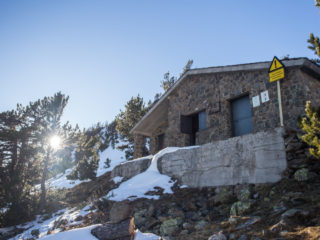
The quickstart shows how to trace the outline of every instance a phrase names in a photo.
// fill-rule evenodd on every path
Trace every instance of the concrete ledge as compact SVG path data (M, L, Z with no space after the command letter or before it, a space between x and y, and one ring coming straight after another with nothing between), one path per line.
M283 172L287 166L285 148L283 135L284 131L281 127L274 130L236 137L199 146L199 148L187 149L182 149L172 153L168 153L162 156L158 161L158 167L161 173L177 178L184 184L193 187L218 186L251 183L263 183L276 182L280 180Z
M114 168L111 173L111 177L113 178L117 176L123 177L124 179L128 179L146 170L149 166L151 162L152 158L152 156L146 156L148 157L144 157L129 161L122 163Z

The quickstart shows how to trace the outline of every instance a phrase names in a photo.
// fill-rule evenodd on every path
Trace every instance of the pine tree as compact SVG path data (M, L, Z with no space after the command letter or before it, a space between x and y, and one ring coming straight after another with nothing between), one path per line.
M44 210L46 203L46 190L45 181L47 180L49 167L51 164L53 159L54 151L49 141L51 137L55 135L59 136L61 132L61 119L64 109L68 103L69 97L64 95L60 91L52 97L46 97L40 101L40 112L42 116L40 119L39 125L41 129L39 133L39 137L43 139L42 145L43 163L43 167L41 181L41 189L40 206L40 210Z
M319 159L320 159L320 107L316 108L312 106L310 101L306 102L306 106L305 113L306 111L306 116L302 118L299 122L299 124L302 129L302 130L306 132L306 134L302 136L302 140L308 144L310 146L309 151L311 155Z
M143 98L138 95L137 97L133 97L126 103L124 111L120 110L120 112L116 117L115 122L116 120L116 128L120 135L120 139L124 142L121 146L118 146L119 149L125 151L126 159L130 160L131 159L133 158L133 150L134 138L132 134L130 134L131 129L132 129L145 114L148 110L149 108L145 106L145 104Z
M103 130L106 129L98 123L98 124L82 132L80 137L77 143L77 146L75 154L75 158L76 166L72 172L66 177L69 179L78 179L83 180L88 179L92 179L92 180L96 178L96 172L99 165L100 158L99 153L101 150L102 141L102 137L104 134Z
M176 81L176 78L174 76L170 76L170 72L168 70L168 72L164 74L163 79L161 82L161 85L160 85L163 89L165 92L173 86Z
M315 34L311 33L309 39L308 38L308 43L311 44L307 47L312 50L313 50L318 57L320 57L320 42L319 37L313 35ZM319 9L320 7L320 0L315 0L315 7L316 5ZM317 59L317 62L319 62L319 59Z
M162 87L165 92L173 86L177 80L177 78L173 76L170 76L170 72L169 71L165 73L162 81L160 86ZM188 70L190 70L193 64L193 60L191 59L189 59L185 65L181 73L180 72L180 77L185 74ZM156 101L160 98L161 94L156 94L155 99Z

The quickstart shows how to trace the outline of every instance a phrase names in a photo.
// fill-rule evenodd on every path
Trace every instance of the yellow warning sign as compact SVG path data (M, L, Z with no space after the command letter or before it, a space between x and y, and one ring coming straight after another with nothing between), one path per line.
M276 57L275 56L270 66L269 71L269 81L272 82L282 79L285 77L284 64Z

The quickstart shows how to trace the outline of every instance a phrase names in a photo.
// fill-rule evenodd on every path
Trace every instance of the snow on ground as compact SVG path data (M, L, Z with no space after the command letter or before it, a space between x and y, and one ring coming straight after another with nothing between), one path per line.
M46 187L49 188L60 189L65 188L69 189L83 182L87 182L91 180L71 180L67 179L67 175L68 175L73 171L74 167L72 168L68 169L64 172L66 173L61 173L52 178L48 179L46 182ZM40 189L40 184L39 184L35 186L36 189Z
M144 233L140 232L137 228L134 240L159 240L159 236L156 235L152 233Z
M123 178L124 177L117 176L113 178L112 179L115 184L116 184L121 182Z
M157 195L145 195L149 191L154 191L156 187L160 187L164 189L163 193L172 193L171 187L175 184L174 183L169 176L161 174L158 170L157 166L157 162L159 158L163 155L167 153L174 152L180 149L187 149L185 148L169 147L162 150L152 157L152 161L149 167L146 171L141 173L122 183L121 183L119 187L110 191L105 198L116 201L121 201L127 199L133 200L139 198L157 199L160 197ZM191 148L193 147L186 147Z
M91 232L92 229L98 226L100 226L100 224L95 224L97 225L93 225L82 228L73 229L68 231L55 233L45 236L39 239L48 240L76 240L74 239L83 240L97 240L97 238L92 235ZM135 240L158 240L159 236L156 235L151 233L143 233L138 230L136 230Z
M102 175L107 172L112 171L114 167L120 164L121 162L126 161L124 152L121 151L115 148L114 150L111 146L99 153L100 157L99 165L97 170L97 174L96 176L98 177ZM60 189L64 188L69 189L83 182L87 182L91 180L71 180L67 179L67 176L73 171L74 167L72 168L68 169L64 172L66 173L61 173L52 178L47 180L46 183L46 187L49 188ZM110 166L111 167L105 168L105 161L108 157L111 161ZM39 184L35 186L35 189L40 189L40 184Z
M75 239L84 240L97 240L97 238L92 235L91 232L92 229L100 225L101 224L96 224L98 225L92 225L87 227L81 228L79 228L63 232L56 233L54 234L48 235L40 239L51 240L77 240Z
M48 230L51 230L54 226L55 222L63 220L67 220L68 222L67 226L69 225L73 225L82 223L82 221L75 221L75 219L79 216L84 216L96 210L91 211L90 208L93 206L90 204L81 209L72 208L64 209L60 210L54 214L53 213L53 217L43 221L42 218L43 216L38 215L35 221L30 222L15 226L18 228L22 228L27 229L27 230L11 239L17 240L15 239L28 239L33 237L31 233L33 229L34 230L38 229L39 231L39 238L43 237L47 235ZM58 229L55 229L54 233L60 232L62 230Z
M97 172L97 177L101 176L102 175L107 172L112 171L114 167L118 165L122 162L126 161L125 154L124 152L119 150L116 148L114 149L110 146L100 154L100 158L99 165ZM105 168L105 161L108 157L111 161L110 166L109 168ZM121 143L117 144L118 145Z

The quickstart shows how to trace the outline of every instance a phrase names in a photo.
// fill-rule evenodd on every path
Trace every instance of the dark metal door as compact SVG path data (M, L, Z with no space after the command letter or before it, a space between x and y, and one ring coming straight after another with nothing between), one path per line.
M239 136L253 132L252 121L252 114L249 96L245 96L240 98L239 98L231 102L232 118L232 124L233 136Z

